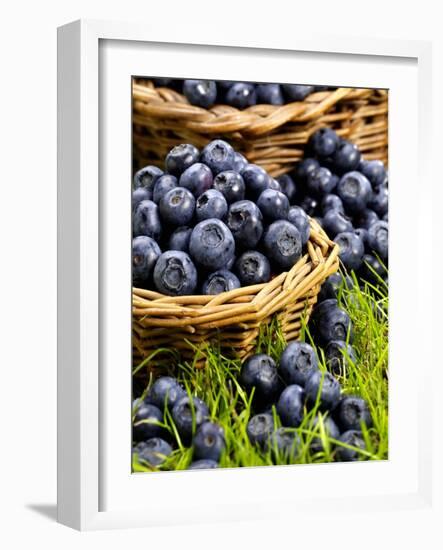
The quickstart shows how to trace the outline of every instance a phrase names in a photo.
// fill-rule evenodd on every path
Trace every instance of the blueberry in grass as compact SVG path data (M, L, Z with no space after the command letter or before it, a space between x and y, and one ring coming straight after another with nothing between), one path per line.
M307 190L312 196L321 197L326 194L331 193L335 188L337 184L337 178L328 168L324 167L319 167L319 168L309 173L307 180Z
M206 295L215 295L235 289L240 288L241 284L237 276L233 273L227 270L220 270L210 274L203 284L202 287L202 293Z
M198 149L192 144L185 143L177 146L170 150L165 159L165 166L168 173L178 177L188 168L195 163L198 162L200 154Z
M371 226L368 230L368 245L382 260L386 260L388 257L388 243L389 239L388 228L388 223L384 221L379 221L371 225Z
M202 163L198 162L193 164L183 172L180 176L178 184L192 192L195 197L199 196L213 185L213 176L209 167Z
M378 215L372 210L367 208L361 212L355 219L354 224L357 228L369 229L372 224L376 223L379 219Z
M206 219L213 218L224 219L228 210L228 204L223 194L219 191L215 189L209 189L199 196L196 202L195 210L197 221L202 221Z
M316 332L321 344L325 345L332 340L343 340L352 343L353 338L352 325L348 314L336 305L328 305L329 299L319 304L315 309L315 316L313 313L313 320Z
M132 192L132 211L134 212L139 204L144 200L152 200L153 196L153 195L152 191L142 187L139 187Z
M154 283L158 291L164 294L172 296L185 295L191 295L195 292L197 285L197 271L191 259L187 253L180 251L171 250L163 253L158 259L154 269Z
M223 194L228 204L243 200L245 195L245 184L241 175L237 171L231 170L221 172L214 178L213 188Z
M212 422L204 422L197 430L193 439L193 454L194 458L199 459L213 460L217 462L220 460L221 455L225 448L224 429L219 425Z
M235 159L235 154L234 150L230 144L222 140L217 139L210 142L203 149L200 158L200 162L201 162L209 167L214 175L216 175L223 171L234 169Z
M289 427L298 427L302 422L304 410L304 400L305 394L302 387L294 384L286 387L280 395L277 405L277 411L283 425Z
M289 207L289 201L286 195L279 191L270 189L266 189L258 196L257 204L265 220L269 222L281 219L283 220L287 218Z
M310 216L314 216L317 210L318 206L318 200L315 198L310 196L306 196L301 200L300 205L300 207Z
M254 400L259 403L270 403L274 401L278 394L280 386L278 375L278 371L274 360L269 356L265 354L257 354L249 357L243 362L240 373L240 382L249 393L254 389Z
M195 226L191 234L189 245L190 254L195 261L202 266L212 271L224 268L230 262L234 256L235 250L235 243L234 238L229 228L220 220L215 218L211 218L200 222Z
M140 202L133 215L133 233L134 237L139 236L146 236L151 237L156 240L158 240L161 234L161 225L158 206L153 202L149 200L145 200Z
M253 84L241 82L236 82L228 89L225 96L225 100L227 104L239 109L243 109L256 104L257 100L255 85Z
M242 200L231 204L228 211L227 220L227 225L231 231L237 245L243 248L247 248L254 249L262 237L263 231L262 214L256 204L248 200Z
M283 84L281 85L284 94L288 101L302 101L310 94L314 91L314 86L293 84Z
M366 281L371 284L376 285L380 283L383 278L387 275L387 270L377 258L371 254L365 254L362 259L362 265L358 273L361 280Z
M387 183L387 174L383 162L378 160L361 160L360 164L358 168L361 173L365 175L370 182L374 190L378 188L379 186Z
M150 237L144 236L139 236L134 238L132 244L132 279L134 287L146 287L150 283L155 265L158 259L161 254L161 250L156 241Z
M269 440L269 447L276 462L280 462L283 460L294 460L298 455L300 448L300 439L295 430L285 427L281 427L272 433Z
M178 182L176 177L172 175L168 174L164 174L157 179L154 185L153 192L153 200L157 205L164 195L171 190L178 186Z
M234 157L234 164L233 169L237 172L241 174L248 164L248 162L246 158L241 153L237 152L235 152Z
M345 374L347 365L350 363L356 364L356 357L353 348L343 340L333 340L328 343L325 350L325 358L328 369L334 376L341 376Z
M319 399L319 406L321 410L331 410L336 407L340 399L341 387L337 379L333 375L328 372L324 372L317 370L310 374L306 381L305 386L306 397L311 405L315 404L317 399Z
M185 443L190 443L193 434L203 423L209 419L209 412L205 403L200 399L194 396L194 397L185 396L176 402L172 410L172 417L179 434Z
M192 231L192 228L187 226L181 226L174 230L169 239L169 250L176 250L185 252L189 253L189 242Z
M251 199L256 200L263 191L269 187L270 178L266 171L261 167L257 165L253 164L248 164L244 170L243 169L242 176L245 184L246 190L246 195L250 197Z
M323 216L330 210L334 210L338 211L344 215L344 208L343 203L339 196L333 193L330 193L323 196L321 203L321 209Z
M366 445L361 432L357 430L349 430L340 435L338 441L346 445L354 447L356 449L351 449L345 446L337 445L335 456L336 460L342 462L357 461L362 459L363 455L358 450L366 450Z
M320 166L318 160L308 157L299 162L297 166L296 175L296 181L306 185L308 177L313 171L317 170Z
M176 187L165 194L160 201L159 205L159 209L162 220L171 226L181 226L190 223L193 218L196 205L195 199L192 193L188 190L182 187Z
M268 447L270 438L274 430L274 420L272 414L266 413L261 413L252 417L249 421L247 425L246 431L251 444L256 445L264 449Z
M279 220L272 223L265 232L263 239L263 245L267 255L270 260L283 269L289 269L300 259L302 251L302 240L300 232L293 224L285 220Z
M188 470L202 470L213 469L218 468L218 462L217 462L213 460L205 459L201 459L193 462L192 462L188 468Z
M302 208L298 206L291 206L288 212L287 220L295 226L299 231L301 236L302 246L306 244L309 238L310 232L310 224L308 216Z
M282 90L279 84L259 84L256 86L257 102L258 103L277 105L284 105L284 99Z
M286 195L291 205L295 201L297 193L297 187L292 177L288 174L284 174L276 179L280 185L280 190Z
M342 433L349 430L361 430L363 423L368 429L372 424L372 419L366 401L360 397L347 395L343 397L338 404L336 411L334 413L336 421Z
M351 171L344 174L340 179L338 183L336 193L342 200L346 211L353 214L360 213L365 210L372 196L372 190L368 179L362 174L356 171Z
M378 216L383 217L388 211L388 189L386 184L382 184L373 192L371 200L368 204L369 208L370 208L378 214Z
M172 448L167 442L162 439L157 437L153 437L135 446L132 453L137 455L138 461L141 465L155 466L160 466L172 452Z
M149 191L153 192L153 187L158 178L163 175L163 171L159 168L153 165L149 165L144 167L137 171L134 175L133 181L133 185L134 189L143 188Z
M320 435L313 437L310 444L310 451L313 453L325 452L327 446L335 446L335 442L326 442L325 439L329 440L330 439L339 440L340 432L334 420L328 415L317 414L311 421L310 428Z
M142 441L157 436L162 432L162 428L159 424L163 423L163 415L161 410L153 404L143 403L137 409L133 422L133 439L136 441Z
M304 387L307 378L314 370L318 370L318 360L312 347L308 343L296 341L288 344L281 355L279 371L287 384L295 384Z
M325 158L333 155L336 149L339 142L339 139L335 131L329 128L321 128L312 134L309 139L308 143L308 147L316 157Z
M339 255L341 261L347 270L358 270L362 263L362 259L365 251L362 239L354 232L344 232L336 235L334 239L335 243L339 245L340 250Z
M171 410L179 399L186 396L186 393L175 378L167 376L163 376L155 380L149 391L148 395L149 401L159 408L160 410L164 410L166 405Z
M345 140L340 140L332 157L332 161L334 168L337 173L343 174L350 171L355 170L358 168L360 162L361 154L357 146L354 144Z
M217 97L217 86L215 82L210 80L184 80L183 85L183 93L188 100L193 105L208 108L215 104Z
M235 263L235 272L241 282L242 286L246 286L265 283L269 281L271 276L271 270L269 260L264 255L257 251L245 251L237 260Z
M343 283L343 279L342 275L338 273L334 273L327 278L321 287L320 291L318 295L318 304L326 300L334 299L336 305L337 294L339 289ZM316 309L319 307L317 304Z
M346 215L342 213L338 210L328 210L323 218L323 227L329 237L333 239L337 234L352 231L353 229L352 221Z

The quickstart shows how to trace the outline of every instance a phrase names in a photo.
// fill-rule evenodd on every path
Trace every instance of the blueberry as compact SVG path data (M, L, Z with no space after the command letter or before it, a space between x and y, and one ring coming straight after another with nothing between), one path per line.
M292 177L288 174L283 174L277 178L278 183L279 182L281 190L287 197L291 205L295 201L297 193L297 187Z
M209 189L199 196L196 202L196 207L195 209L197 221L202 221L206 219L213 218L224 219L228 210L228 204L223 194L215 189Z
M302 252L302 240L301 235L297 227L288 221L284 220L279 220L274 222L269 226L264 235L263 244L269 259L276 263L281 269L289 269L300 259Z
M145 403L142 403L137 410L133 422L133 439L136 441L142 441L161 434L163 428L158 424L163 422L163 415L160 409L154 405Z
M372 197L368 204L369 208L370 208L378 214L378 216L383 217L388 211L388 190L387 185L383 184L378 187L376 191L373 192Z
M319 168L309 173L307 177L307 189L311 196L322 197L323 195L331 193L335 188L337 184L337 177L331 173L330 169L323 167L319 167Z
M149 165L137 171L134 175L133 181L133 185L134 189L143 188L149 191L152 193L154 184L161 175L163 175L163 171L159 168L155 166Z
M349 362L356 364L356 357L353 348L343 340L332 340L327 345L325 351L325 358L328 369L333 375L340 376L344 375L346 371L346 367Z
M294 384L286 387L280 395L277 405L277 411L283 425L290 427L297 427L302 423L304 408L304 391L302 387Z
M235 152L234 157L234 167L233 167L235 171L241 174L248 164L248 162L244 155L238 152Z
M329 157L334 154L336 149L339 142L339 139L335 131L329 128L321 128L312 134L309 139L308 143L308 147L312 152L316 156L323 158Z
M163 196L168 192L178 186L178 182L176 177L172 175L168 174L164 174L157 179L154 185L153 192L153 200L157 205Z
M161 225L159 213L157 205L153 202L145 199L144 201L140 202L135 211L133 217L133 236L146 236L151 237L156 240L158 240L161 234Z
M371 226L368 230L368 245L382 260L386 260L388 257L388 243L389 239L388 228L388 223L384 221L378 221Z
M336 235L334 239L335 243L339 245L340 249L339 256L341 261L347 270L358 270L361 266L364 253L364 244L361 238L354 232L344 232Z
M235 263L235 271L243 286L246 286L265 283L269 281L271 276L271 271L269 261L264 255L257 251L246 251L239 257Z
M154 282L158 291L164 294L173 296L182 295L191 295L195 292L197 285L197 271L191 259L186 252L170 250L163 253L158 259L154 269Z
M302 184L306 185L309 174L316 170L320 167L318 160L311 158L305 158L298 163L296 173L296 181L300 181Z
M355 221L355 226L359 228L367 229L368 230L372 224L380 220L377 215L373 210L367 208L361 212L358 216Z
M243 177L246 188L246 194L252 199L256 200L263 191L269 187L270 178L266 171L261 167L257 165L253 164L248 164L242 173L242 177Z
M132 244L132 279L134 287L147 287L150 282L156 262L161 254L160 248L155 240L146 236L139 236L134 238Z
M342 446L337 445L336 454L336 460L344 462L353 461L357 461L362 456L357 449L365 450L366 450L366 446L361 432L356 430L349 430L340 435L338 440L347 445L358 448L356 449L352 449Z
M170 150L166 157L165 162L166 171L174 176L179 177L185 170L198 161L200 154L198 149L192 144L185 143L177 146Z
M228 211L227 220L227 224L234 237L236 244L243 248L253 248L257 245L261 238L263 233L262 215L260 209L251 201L247 200L243 200L231 204Z
M338 173L342 174L349 172L358 168L360 162L361 154L357 146L354 144L345 140L341 140L337 145L336 150L332 157L332 161L335 169Z
M159 209L162 219L171 226L181 226L190 223L193 218L196 205L195 199L192 193L188 190L182 187L176 187L165 194L160 201L159 205Z
M274 360L269 356L265 354L257 354L249 357L243 362L240 373L240 382L249 393L254 389L254 399L260 403L270 403L274 401L277 396L280 386L278 375L278 371Z
M218 464L216 461L207 459L200 459L202 460L197 460L191 463L189 467L188 466L188 470L197 470L204 469L202 470L213 469L218 468Z
M229 261L234 257L235 249L235 243L234 238L229 228L220 219L211 218L198 223L194 228L191 234L189 246L190 253L194 260L204 267L212 271L220 269L226 266Z
M317 398L319 398L319 405L321 410L331 410L335 408L340 400L341 388L339 382L333 375L328 372L324 372L317 370L310 374L306 381L305 388L307 399L313 406L316 402Z
M273 416L268 413L261 413L252 417L249 421L247 425L246 431L251 444L260 446L260 447L264 448L268 447L270 438L274 430L274 423Z
M383 215L382 220L388 222L388 212L385 212L387 213Z
M218 462L225 447L224 429L220 425L210 422L204 422L197 430L193 439L194 457L198 459L206 459Z
M260 84L256 86L257 102L260 103L276 105L284 105L284 99L282 90L279 84Z
M189 253L189 242L192 231L192 227L182 226L174 230L170 237L169 242L169 250L176 250L185 252Z
M302 101L310 94L314 91L314 86L305 85L289 84L281 84L285 97L290 101Z
M304 387L307 378L313 371L318 369L318 361L313 349L310 345L304 342L295 341L287 345L282 354L280 360L280 371L283 378L287 384L295 384Z
M152 78L152 80L156 87L170 87L173 83L173 79L171 78Z
M346 312L335 305L327 306L329 299L320 304L314 309L318 310L313 315L313 320L315 324L315 329L319 338L321 343L325 345L332 340L345 340L352 344L353 335L351 322L349 316ZM319 313L318 308L323 308Z
M334 210L338 211L344 215L344 208L343 203L339 196L333 193L325 194L321 202L321 209L323 216L330 210Z
M318 206L318 202L316 198L309 196L305 196L300 203L300 207L310 216L314 215L316 211Z
M328 210L323 218L323 227L329 237L333 239L337 234L352 231L353 229L352 221L344 214L337 210Z
M329 299L334 299L336 305L336 301L338 290L343 284L343 279L342 275L338 273L334 273L327 278L323 284L318 295L318 301L319 303Z
M281 219L286 219L289 211L289 201L286 195L279 191L269 189L265 189L258 198L257 205L266 221L270 222Z
M139 204L144 200L152 200L153 196L153 192L143 187L139 187L132 192L132 211L134 212Z
M365 247L365 249L368 245L368 230L364 228L356 228L354 231L354 232L362 241Z
M268 185L268 189L270 189L276 191L282 192L281 189L280 184L275 178L269 177Z
M299 231L301 236L302 246L306 244L309 238L310 232L310 224L308 216L302 208L298 206L293 206L289 209L287 218L289 222L293 224Z
M231 272L227 270L220 270L210 274L208 278L205 281L202 286L202 293L206 295L214 295L218 294L239 288L241 285L239 280L236 275Z
M224 141L218 139L212 141L205 146L200 157L200 161L209 167L214 175L216 175L223 171L234 169L235 159L235 152L231 145Z
M342 200L346 210L351 213L359 213L365 210L372 196L371 186L368 179L362 174L356 171L349 171L343 175L338 183L336 192Z
M135 447L133 453L138 455L138 460L141 464L146 463L150 466L160 466L172 452L172 448L167 442L160 438L154 437L140 443Z
M225 96L225 100L227 104L237 108L242 109L256 104L257 100L255 88L254 84L247 83L241 82L236 82L228 89Z
M335 418L342 433L349 430L360 430L363 422L367 428L371 427L372 421L368 407L364 399L354 396L348 396L350 395L342 397L335 412Z
M380 262L376 257L370 254L365 254L362 259L362 265L359 271L359 277L364 280L372 284L376 285L380 282L380 278L384 278L387 274L387 270Z
M172 410L172 417L180 437L187 443L191 440L193 434L203 423L209 419L209 412L207 406L200 398L185 396L176 402Z
M213 185L213 176L209 167L202 163L198 162L193 164L182 173L179 180L179 185L191 191L195 197L199 196Z
M273 432L269 441L269 446L276 461L279 462L282 460L294 460L298 455L300 448L300 439L297 433L293 429L289 429L285 427L282 427Z
M228 204L238 201L243 200L245 195L245 184L241 175L237 172L232 170L221 172L214 178L213 188L223 194Z
M170 409L172 409L176 402L181 398L186 396L186 392L180 385L176 379L168 376L162 376L156 380L151 387L149 393L149 401L158 407L160 409L164 411L165 405Z
M340 434L339 430L337 426L333 420L329 415L321 415L317 414L313 419L311 423L311 429L321 433L320 427L316 428L322 423L325 435L328 439L330 438L338 440ZM310 446L310 452L315 453L324 452L325 449L323 443L321 436L317 436L312 439Z
M358 168L360 172L365 175L370 182L373 188L376 189L381 185L387 183L387 174L383 162L376 160L362 160Z
M205 108L213 107L217 97L217 87L215 82L210 80L184 80L183 87L183 93L191 104Z

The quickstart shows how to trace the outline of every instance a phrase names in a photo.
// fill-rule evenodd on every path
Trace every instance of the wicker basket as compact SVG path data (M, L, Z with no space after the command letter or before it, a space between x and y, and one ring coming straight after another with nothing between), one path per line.
M338 269L338 246L330 240L315 220L311 220L311 231L306 254L287 272L283 272L267 283L244 287L214 296L203 295L195 296L168 297L153 291L133 288L133 360L135 366L155 351L163 347L178 350L183 360L194 360L197 350L214 339L219 342L223 352L231 356L243 358L253 352L261 325L269 323L275 315L287 341L296 340L299 335L302 315L309 316L323 280ZM157 364L162 360L161 355L156 357ZM201 359L196 366L205 366Z
M225 138L239 151L245 154L249 161L260 165L275 177L291 171L303 155L303 148L312 132L323 126L328 126L336 130L339 135L356 143L366 159L379 159L387 164L388 126L388 94L387 90L342 88L312 93L303 102L295 102L280 106L261 104L241 110L225 105L217 105L209 110L191 105L184 96L168 88L155 88L150 80L136 79L133 85L133 153L135 169L150 164L163 165L163 159L171 148L187 141L201 148L216 137Z

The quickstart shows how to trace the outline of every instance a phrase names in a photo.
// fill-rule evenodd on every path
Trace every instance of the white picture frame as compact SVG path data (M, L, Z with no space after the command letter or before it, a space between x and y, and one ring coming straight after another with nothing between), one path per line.
M431 48L427 42L376 40L341 37L326 37L297 33L297 38L273 37L254 40L251 36L226 38L219 33L189 37L184 29L166 38L164 30L120 22L78 21L60 28L58 34L58 297L58 521L79 530L165 525L203 521L257 520L312 513L325 514L331 507L343 514L357 506L369 514L407 509L432 511L432 404L424 391L432 376L432 347L420 350L401 347L403 331L417 319L432 316L432 284L425 285L423 265L432 270L432 238L415 248L419 225L431 222L422 201L409 193L418 176L423 193L432 196L429 155ZM305 82L339 84L345 77L347 86L390 87L390 197L391 203L390 304L390 460L378 463L343 464L130 475L130 305L129 193L113 183L130 177L130 74L156 74L163 76L289 81L288 62L295 63ZM417 142L406 137L401 121L407 105L410 134L419 136ZM155 506L146 505L136 496L147 492L155 497ZM408 265L407 248L417 249L415 266ZM414 378L414 363L420 358L422 378ZM418 213L411 222L404 213L416 208ZM406 230L411 235L406 244L399 236ZM173 489L178 494L173 503L168 497ZM409 266L408 282L400 273ZM294 484L295 494L282 490ZM407 421L408 431L402 430L402 419ZM401 160L408 157L407 169ZM209 63L216 55L218 64ZM314 73L321 66L321 77Z

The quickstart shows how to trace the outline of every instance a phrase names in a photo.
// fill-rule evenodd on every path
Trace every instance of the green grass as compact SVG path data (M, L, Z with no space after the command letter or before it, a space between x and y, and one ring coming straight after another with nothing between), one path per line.
M327 437L322 420L313 428L312 419L319 412L318 405L307 412L300 427L296 429L301 441L300 449L295 459L277 456L270 450L263 452L249 442L246 432L247 422L253 414L251 406L252 397L243 390L237 380L241 365L239 361L224 357L216 346L210 346L203 350L208 361L206 369L196 370L192 364L180 363L169 373L178 377L190 395L196 395L205 401L209 408L211 419L219 423L225 431L226 448L219 465L226 468L296 463L308 464L334 461L335 447L341 443ZM361 290L357 283L349 289L344 282L338 293L338 301L351 317L354 329L354 348L358 357L355 364L348 360L342 376L338 377L344 393L359 395L367 401L374 424L370 429L362 428L367 450L359 450L359 459L364 460L380 460L388 458L388 293L386 285L381 281L376 288L367 284ZM133 470L137 472L164 470L185 470L192 461L192 450L182 444L170 414L166 411L164 425L175 442L176 449L159 468L153 468L134 459ZM262 330L256 351L267 353L278 361L286 343L276 322ZM321 438L323 450L314 454L311 450L311 443L314 438ZM155 364L155 357L151 357L135 368L137 372ZM303 326L301 339L313 344L308 328ZM322 350L316 347L321 369L326 369ZM275 425L281 426L274 407ZM152 381L152 375L145 390L145 395Z

